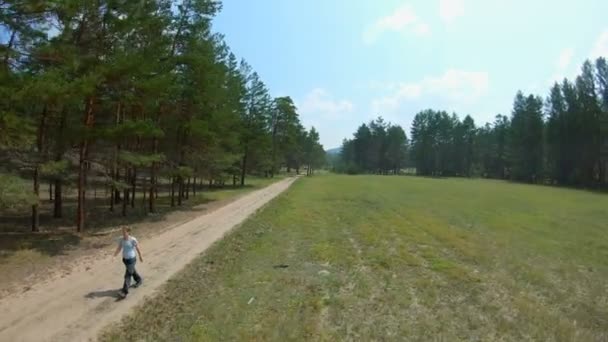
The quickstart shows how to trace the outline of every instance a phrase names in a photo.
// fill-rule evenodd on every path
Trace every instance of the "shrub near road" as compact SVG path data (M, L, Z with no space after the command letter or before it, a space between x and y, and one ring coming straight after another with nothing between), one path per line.
M608 239L606 233L608 218L608 196L581 191L480 180L328 175L300 180L285 194L190 265L167 285L161 293L103 336L102 340L175 340L180 337L186 340L370 340L375 339L513 340L604 340L608 338Z

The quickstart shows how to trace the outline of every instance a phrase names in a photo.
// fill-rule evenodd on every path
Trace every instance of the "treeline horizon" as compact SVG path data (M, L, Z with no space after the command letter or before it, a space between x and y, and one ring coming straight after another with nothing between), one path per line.
M520 91L516 94L510 117L498 114L494 122L477 127L471 116L467 115L461 120L456 113L450 114L446 111L424 110L416 114L412 123L409 142L405 138L406 164L416 168L417 175L434 176L475 176L519 181L523 182L594 188L608 188L608 67L605 58L601 57L594 62L587 61L582 65L581 73L573 82L567 79L553 85L546 100L533 94L525 95ZM362 143L366 125L362 125L354 134L352 140L345 139L334 168L337 172L358 173L381 173L378 168L366 168L361 162L365 148L369 151L372 145Z
M341 173L355 174L360 173L398 174L401 168L405 165L408 139L406 134L401 126L385 122L381 116L367 124L362 124L353 135L353 139L344 139L339 155L338 160L330 161L334 170Z
M213 0L95 1L62 0L58 1L5 1L0 4L0 158L0 209L13 209L31 206L32 231L39 230L41 181L49 182L53 189L53 217L63 217L63 201L66 186L77 189L76 227L79 232L85 228L87 208L87 189L92 177L101 178L111 192L108 209L126 215L134 203L135 193L140 190L145 202L142 206L150 213L155 213L159 181L166 179L171 183L171 205L181 205L189 188L203 178L223 184L227 181L243 186L247 174L272 177L283 168L299 171L305 167L310 175L324 163L324 154L316 128L305 129L300 121L297 109L290 97L272 98L260 77L244 60L238 60L220 34L211 32L212 19L221 9L221 2ZM22 177L31 179L32 187Z

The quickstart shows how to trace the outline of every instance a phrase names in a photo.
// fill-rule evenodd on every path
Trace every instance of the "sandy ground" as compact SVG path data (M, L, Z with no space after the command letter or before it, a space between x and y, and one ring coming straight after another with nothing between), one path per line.
M61 251L51 256L42 255L34 249L20 250L15 258L4 262L0 262L0 303L4 297L28 291L36 284L67 276L73 272L78 271L78 267L82 265L88 265L93 261L98 260L106 255L108 246L115 244L114 237L120 234L119 223L110 229L105 229L92 234L88 231L80 235L80 240L77 244L63 247ZM183 207L173 208L174 210L153 216L141 217L137 222L127 223L133 230L136 237L141 240L148 239L174 228L202 215L222 207L238 199L248 193L243 193L223 199L204 203L191 207L187 204ZM74 226L58 228L73 233ZM199 195L205 196L205 191L200 191ZM2 245L0 240L0 250Z
M144 285L131 291L127 299L117 301L116 297L122 282L124 270L120 257L112 258L113 248L108 248L106 253L96 260L88 260L77 266L75 271L61 278L34 285L29 291L0 299L0 341L79 341L94 340L100 330L108 324L116 321L144 300L146 296L150 296L173 275L234 227L240 223L290 186L295 179L290 178L244 196L225 206L176 227L161 234L148 239L139 239L145 262L136 264L138 271L144 278Z

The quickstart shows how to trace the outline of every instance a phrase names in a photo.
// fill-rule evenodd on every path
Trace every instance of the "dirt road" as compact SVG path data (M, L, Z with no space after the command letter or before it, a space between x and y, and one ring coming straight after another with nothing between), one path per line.
M50 282L36 285L29 291L19 295L0 299L0 341L79 341L94 340L100 330L108 324L118 320L146 297L151 295L174 274L225 234L291 185L295 179L286 179L268 187L249 194L221 208L192 220L152 238L140 242L145 263L138 263L138 270L144 278L144 285L131 291L127 299L120 301L116 301L116 294L121 285L124 271L120 257L112 258L112 251L108 249L107 256L87 265L81 265L80 271Z

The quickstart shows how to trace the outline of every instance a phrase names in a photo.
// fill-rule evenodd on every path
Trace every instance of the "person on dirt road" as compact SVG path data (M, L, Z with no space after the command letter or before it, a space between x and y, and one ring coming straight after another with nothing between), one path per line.
M131 276L135 280L136 284L133 286L137 287L142 284L143 278L136 272L135 266L137 259L137 254L141 262L143 262L142 255L136 238L130 235L130 228L123 226L122 231L123 236L119 239L117 248L114 254L115 257L122 249L123 262L126 267L123 286L119 293L123 298L127 296L131 282Z

